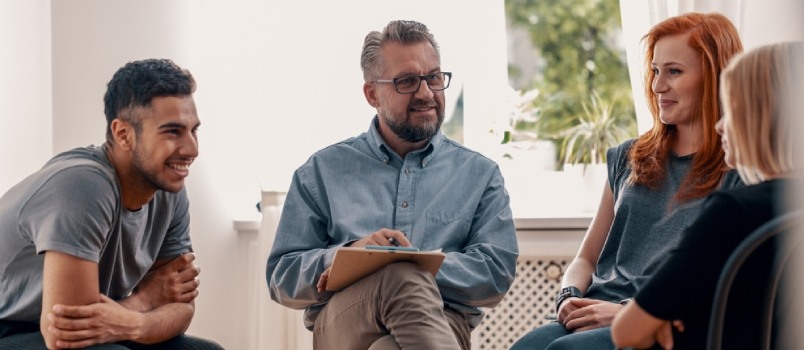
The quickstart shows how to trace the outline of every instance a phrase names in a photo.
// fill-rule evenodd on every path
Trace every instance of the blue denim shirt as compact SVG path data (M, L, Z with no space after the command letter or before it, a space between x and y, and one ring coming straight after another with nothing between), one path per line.
M447 255L436 277L445 305L464 314L472 327L477 327L484 313L477 307L493 307L502 299L514 280L518 248L509 200L499 168L493 161L446 138L440 132L421 150L411 152L403 159L387 145L376 130L376 116L367 132L320 150L295 171L282 213L274 243L268 261L266 274L272 299L287 307L298 309L305 308L305 327L312 329L316 317L333 292L317 292L316 285L319 277L332 262L336 249L382 228L396 229L406 233L412 245L423 250L441 249Z

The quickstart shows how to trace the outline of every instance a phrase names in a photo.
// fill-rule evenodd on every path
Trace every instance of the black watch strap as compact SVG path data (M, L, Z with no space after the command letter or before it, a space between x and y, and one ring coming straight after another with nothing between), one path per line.
M582 297L581 291L577 287L571 286L567 286L569 287L564 287L560 289L558 294L556 298L556 314L558 314L560 305L567 299L573 297Z

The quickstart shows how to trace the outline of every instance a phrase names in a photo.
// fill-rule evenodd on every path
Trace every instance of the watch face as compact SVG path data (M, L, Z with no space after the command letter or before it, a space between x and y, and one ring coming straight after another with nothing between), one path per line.
M580 297L581 295L580 291L575 287L565 287L560 290L559 296L573 296Z

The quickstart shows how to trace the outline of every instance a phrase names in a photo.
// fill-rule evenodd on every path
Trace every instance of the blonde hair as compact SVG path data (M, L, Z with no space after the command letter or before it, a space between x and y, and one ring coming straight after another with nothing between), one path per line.
M724 102L726 130L727 136L730 141L730 149L734 154L735 166L744 182L754 184L779 176L790 174L797 168L796 160L798 151L794 144L794 134L800 133L794 126L795 122L794 118L801 118L804 111L794 106L802 97L801 93L804 82L804 66L801 61L804 57L804 42L785 42L757 48L734 59L721 75L721 97Z

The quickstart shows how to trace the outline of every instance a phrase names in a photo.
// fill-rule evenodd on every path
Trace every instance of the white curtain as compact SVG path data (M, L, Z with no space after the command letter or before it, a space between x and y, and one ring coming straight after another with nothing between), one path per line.
M653 123L644 96L643 71L644 49L641 40L643 35L655 24L669 17L688 12L719 12L729 18L739 30L742 16L743 0L620 0L622 26L624 34L623 38L625 45L631 83L637 117L638 130L640 134L650 129Z
M688 12L718 12L729 18L738 30L746 50L763 45L781 41L804 40L804 24L801 20L801 15L804 11L804 0L777 0L773 1L753 0L621 0L620 5L627 59L637 115L638 127L640 134L652 128L652 121L646 104L642 79L644 54L641 38L653 25L669 17Z

